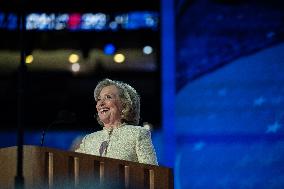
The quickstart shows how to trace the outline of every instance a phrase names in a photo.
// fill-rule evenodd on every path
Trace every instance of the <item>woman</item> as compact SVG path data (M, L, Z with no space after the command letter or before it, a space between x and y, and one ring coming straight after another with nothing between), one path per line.
M142 127L138 126L140 115L140 98L135 89L125 83L108 79L104 79L98 83L94 91L94 96L96 101L97 117L98 122L103 126L103 130L89 134L84 137L80 146L75 152L78 152L119 159L148 164L158 165L155 151L151 140L150 131Z

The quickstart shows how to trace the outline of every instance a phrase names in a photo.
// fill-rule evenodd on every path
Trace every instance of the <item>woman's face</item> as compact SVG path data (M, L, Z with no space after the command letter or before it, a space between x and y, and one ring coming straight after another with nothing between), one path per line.
M105 125L103 126L110 125L117 125L121 123L121 119L122 105L121 100L119 96L119 91L117 87L113 85L111 85L103 88L100 93L97 102L96 107L100 121Z

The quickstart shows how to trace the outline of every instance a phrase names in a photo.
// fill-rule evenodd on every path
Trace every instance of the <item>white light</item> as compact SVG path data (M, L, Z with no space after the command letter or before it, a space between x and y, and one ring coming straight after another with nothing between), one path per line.
M116 54L114 57L114 61L117 63L123 63L125 59L125 56L122 54Z
M153 48L150 46L145 46L143 49L143 53L146 54L151 54L153 52Z
M69 62L72 63L77 63L79 59L79 56L76 54L71 54L69 57Z
M79 63L76 63L72 64L72 71L74 72L78 72L80 70L80 66Z
M49 14L49 15L45 13L40 14L32 13L33 14L29 14L26 19L26 29L28 30L32 30L36 29L41 30L50 30L54 28L54 26L55 14Z
M56 17L55 18L55 30L62 30L66 28L67 26L66 22L67 23L69 19L69 15L67 14L60 14Z
M82 15L82 21L81 25L82 29L94 29L101 30L105 28L107 23L107 15L103 13L91 14L93 13L87 13Z

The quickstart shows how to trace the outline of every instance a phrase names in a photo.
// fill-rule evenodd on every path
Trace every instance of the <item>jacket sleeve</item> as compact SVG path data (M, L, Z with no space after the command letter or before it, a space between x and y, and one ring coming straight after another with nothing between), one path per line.
M144 128L141 128L138 135L136 145L136 153L138 158L138 162L141 163L156 165L158 165L156 154L153 144L152 145L151 135L150 131Z

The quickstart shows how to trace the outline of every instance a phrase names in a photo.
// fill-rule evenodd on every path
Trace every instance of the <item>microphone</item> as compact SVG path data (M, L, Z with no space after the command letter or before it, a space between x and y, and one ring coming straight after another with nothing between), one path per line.
M68 110L63 110L59 112L57 116L57 119L47 126L46 129L43 129L41 137L40 145L41 147L43 146L46 133L52 126L62 124L70 124L76 121L76 114L74 112L66 111Z

